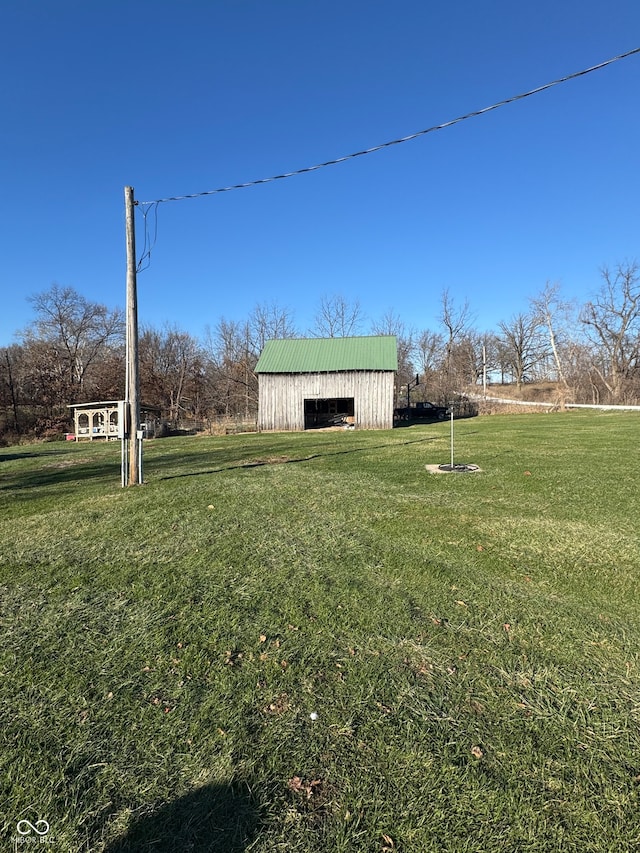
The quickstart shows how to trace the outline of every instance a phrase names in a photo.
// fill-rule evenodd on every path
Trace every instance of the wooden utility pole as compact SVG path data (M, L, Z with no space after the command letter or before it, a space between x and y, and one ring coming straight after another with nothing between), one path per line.
M139 368L136 265L134 205L134 191L132 187L124 187L125 205L127 270L126 283L127 287L126 308L126 378L125 405L127 420L127 433L129 445L128 485L135 485L141 483L142 457L142 440L138 437L140 429Z

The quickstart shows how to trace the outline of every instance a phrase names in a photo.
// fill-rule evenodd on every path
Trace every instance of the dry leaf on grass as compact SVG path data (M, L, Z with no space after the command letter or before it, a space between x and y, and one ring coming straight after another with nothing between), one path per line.
M296 775L287 781L288 788L295 793L305 796L307 800L309 800L320 792L322 785L322 780L318 779L314 780L306 780L302 777Z
M272 715L279 715L289 710L290 706L288 695L283 693L274 698L274 700L263 708L263 712Z

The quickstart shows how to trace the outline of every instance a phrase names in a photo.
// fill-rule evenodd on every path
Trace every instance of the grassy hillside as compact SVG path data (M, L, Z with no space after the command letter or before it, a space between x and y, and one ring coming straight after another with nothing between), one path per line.
M429 474L425 465L449 462L449 423L425 425L385 432L341 432L168 439L145 443L145 486L120 489L118 444L53 444L0 450L0 769L4 843L19 846L18 821L48 821L49 849L65 851L378 851L632 851L640 848L639 536L637 415L572 413L488 417L456 422L456 461L479 464L481 474Z

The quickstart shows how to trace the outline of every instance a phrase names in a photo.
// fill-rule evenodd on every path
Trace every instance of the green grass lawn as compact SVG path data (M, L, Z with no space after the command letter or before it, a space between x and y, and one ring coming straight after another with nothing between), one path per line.
M425 465L449 462L449 423L423 425L392 431L246 435L155 440L145 443L145 486L120 489L119 444L49 444L0 450L0 771L3 850L25 850L37 836L17 833L18 821L48 821L47 849L58 851L252 851L258 853L321 851L478 851L636 851L640 849L639 516L638 415L578 413L487 417L455 422L456 461L478 464L481 473L430 474Z

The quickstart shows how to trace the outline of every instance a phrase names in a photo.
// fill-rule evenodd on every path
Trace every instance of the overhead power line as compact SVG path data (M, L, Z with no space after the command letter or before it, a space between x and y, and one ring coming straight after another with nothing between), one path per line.
M601 69L618 61L640 53L639 47L577 72L568 75L528 91L503 100L492 105L468 113L448 121L390 141L353 153L312 166L261 179L196 193L170 197L144 202L136 202L139 206L156 205L162 203L202 197L260 185L312 172L382 150L452 126L468 119L476 117L539 93L561 84Z

